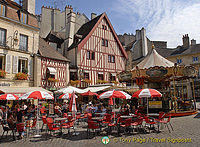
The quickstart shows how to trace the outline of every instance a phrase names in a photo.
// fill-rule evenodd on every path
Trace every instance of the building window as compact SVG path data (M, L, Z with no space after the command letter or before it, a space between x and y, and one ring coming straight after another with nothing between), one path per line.
M23 13L21 13L21 22L25 24L27 24L27 14Z
M95 60L95 52L91 51L87 51L87 59L90 60Z
M88 79L89 81L89 73L84 73L84 79Z
M28 51L28 36L20 34L20 38L19 49L24 51Z
M102 25L102 29L107 30L107 26L106 25Z
M105 39L102 39L102 46L105 46Z
M108 40L104 39L102 39L102 46L104 46L108 47Z
M110 77L110 81L116 81L116 76L113 76L111 73Z
M198 57L193 57L193 62L198 62Z
M1 4L0 5L0 14L1 16L5 16L5 6Z
M108 62L111 63L115 63L115 56L113 55L108 55Z
M6 42L6 30L1 28L0 29L0 46L5 46Z
M105 46L108 47L108 40L105 40Z
M87 51L87 59L90 59L90 51Z
M177 59L177 63L179 64L182 63L182 59Z
M27 69L28 65L28 60L20 59L18 61L18 72L24 73L27 74L28 72L28 67Z
M4 55L0 55L0 70L5 70L5 56Z
M98 80L104 80L104 75L102 74L98 74Z

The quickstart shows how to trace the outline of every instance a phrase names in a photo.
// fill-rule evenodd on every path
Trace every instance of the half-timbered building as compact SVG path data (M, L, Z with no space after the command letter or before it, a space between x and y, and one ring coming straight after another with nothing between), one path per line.
M96 84L99 80L109 82L118 80L116 74L125 70L125 62L127 58L127 55L118 38L112 26L110 21L105 12L90 21L81 26L81 27L75 35L74 40L72 44L68 49L67 54L68 59L70 59L72 69L70 69L70 74L71 80L77 80L75 77L78 77L78 80L88 79L91 81L91 84Z
M44 39L40 38L39 41L39 52L38 52L41 58L41 86L46 89L50 90L54 90L66 87L69 81L69 60L63 56L45 41Z

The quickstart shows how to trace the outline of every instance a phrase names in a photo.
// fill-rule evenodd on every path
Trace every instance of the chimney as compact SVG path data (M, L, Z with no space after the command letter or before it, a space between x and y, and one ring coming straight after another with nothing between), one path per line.
M75 27L76 17L76 13L72 12L67 14L66 30L67 34L66 35L66 45L67 49L73 42L75 33Z
M26 10L30 13L34 15L35 15L35 0L22 0L22 8Z
M143 56L146 56L148 53L147 38L146 37L146 31L143 27L141 30L142 47L142 52Z
M140 40L141 38L141 31L140 30L136 30L136 40Z
M191 46L196 45L196 40L192 39L191 42Z
M182 37L183 42L183 46L184 48L188 48L190 44L189 39L189 38L188 34L183 35L183 39Z
M98 14L92 13L91 14L91 20L95 18L97 15Z

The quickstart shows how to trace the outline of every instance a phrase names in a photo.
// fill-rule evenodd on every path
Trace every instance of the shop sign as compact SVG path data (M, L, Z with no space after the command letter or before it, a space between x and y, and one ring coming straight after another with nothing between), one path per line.
M166 69L163 67L158 67L160 68L154 67L156 68L152 68L146 71L146 74L151 77L161 77L167 74L168 73L167 69Z
M162 108L162 101L149 101L149 108Z
M0 83L0 87L10 87L12 85L9 83Z

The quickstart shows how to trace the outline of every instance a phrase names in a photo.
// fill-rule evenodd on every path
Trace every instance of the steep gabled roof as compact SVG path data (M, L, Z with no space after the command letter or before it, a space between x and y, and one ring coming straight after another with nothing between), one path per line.
M81 27L78 31L75 36L80 36L81 39L79 40L75 39L73 43L68 49L68 50L72 49L76 47L78 47L78 50L80 50L87 41L92 34L98 26L102 19L105 18L109 26L110 27L113 34L122 52L126 59L128 58L127 54L118 38L116 33L113 28L110 21L109 20L106 14L107 13L104 13L96 17L90 21L81 26Z
M49 58L58 60L67 61L69 62L70 61L66 58L52 47L43 39L40 37L39 40L39 53L41 56Z
M90 21L82 25L78 31L77 32L75 36L77 35L81 36L81 39L78 41L75 40L72 45L67 49L70 50L76 47L80 44L83 39L85 39L85 38L90 32L98 21L102 15L102 14L96 17Z

